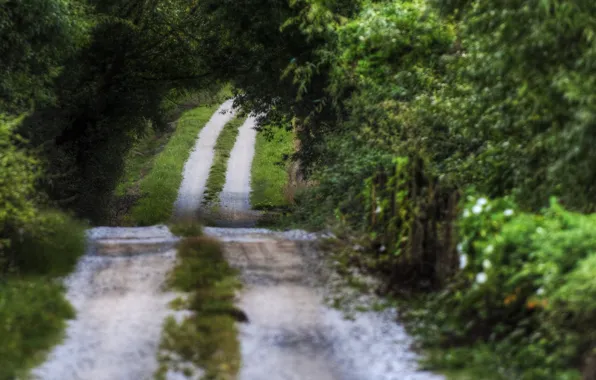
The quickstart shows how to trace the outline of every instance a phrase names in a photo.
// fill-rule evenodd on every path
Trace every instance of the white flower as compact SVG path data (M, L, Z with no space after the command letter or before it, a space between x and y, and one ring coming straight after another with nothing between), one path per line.
M485 205L486 203L487 205L487 199L485 198L480 198L477 200L477 204L481 206Z
M468 209L465 209L463 213L463 217L466 218L470 216L470 213Z
M464 269L467 265L468 261L467 259L467 255L463 254L459 256L459 259L460 269Z
M512 216L514 212L512 209L507 209L502 213L506 216Z
M482 284L486 282L487 281L487 277L486 273L482 272L481 272L476 275L476 281L478 284Z
M457 252L459 253L463 253L463 247L462 243L458 243L460 244L457 244Z
M363 36L359 36L359 40L362 41L364 41L365 37Z
M490 269L492 265L490 261L488 259L484 259L486 260L483 260L483 264L482 264L485 270L486 270Z
M378 214L382 212L382 208L379 206L378 205L375 211L376 214Z
M491 254L494 250L494 246L491 244L486 247L485 246L484 253L489 254Z
M542 295L544 294L544 290L541 286L541 288L539 288L536 292L537 295Z
M472 212L475 214L478 214L482 212L482 206L477 204L472 208Z
M541 227L538 227L536 230L537 233L540 234L544 234L545 230Z
M385 252L386 250L386 248L383 244L379 249L380 252Z

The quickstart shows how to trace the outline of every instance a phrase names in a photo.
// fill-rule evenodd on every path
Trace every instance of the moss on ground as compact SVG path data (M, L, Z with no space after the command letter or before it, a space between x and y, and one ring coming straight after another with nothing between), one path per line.
M179 324L172 316L165 321L159 356L160 367L156 375L156 379L165 379L168 370L180 372L189 377L194 377L197 367L204 371L203 379L234 379L240 367L240 350L235 322L241 320L242 313L234 305L235 292L240 287L236 271L229 266L224 257L222 245L216 240L205 237L187 237L178 246L178 262L170 274L168 280L169 285L172 289L188 293L188 297L176 300L172 306L177 309L187 309L193 313Z
M169 228L171 232L175 235L185 237L199 236L202 235L202 225L195 220L189 220L187 221L179 221L170 225Z

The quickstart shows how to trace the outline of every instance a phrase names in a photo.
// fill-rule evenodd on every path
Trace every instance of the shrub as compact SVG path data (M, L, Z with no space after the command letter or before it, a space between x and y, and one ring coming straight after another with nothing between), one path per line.
M11 131L19 120L0 120L0 270L19 270L25 273L63 275L70 271L85 248L84 227L73 219L56 211L39 211L39 197L35 190L35 182L38 178L37 161L14 144L21 139Z
M25 228L13 240L11 251L13 262L21 273L56 276L62 276L68 274L75 266L79 257L84 253L86 245L85 236L85 226L76 220L58 211L43 211L36 218L35 222Z
M461 270L450 285L442 292L433 296L426 306L431 310L423 319L432 320L431 325L441 326L438 338L435 343L462 343L476 340L488 343L501 359L516 371L515 378L528 379L575 379L580 375L572 369L581 367L585 356L590 354L596 342L593 326L596 321L595 285L593 275L596 271L596 214L585 215L566 211L553 198L550 207L537 214L521 212L512 199L504 198L491 200L469 196L459 222L461 242L457 247Z
M37 177L36 170L36 161L24 151L16 147L15 140L19 138L13 133L14 126L18 124L18 120L9 120L0 116L0 267L6 265L7 256L11 241L11 234L32 222L36 214L36 207L33 200L34 194L34 185Z

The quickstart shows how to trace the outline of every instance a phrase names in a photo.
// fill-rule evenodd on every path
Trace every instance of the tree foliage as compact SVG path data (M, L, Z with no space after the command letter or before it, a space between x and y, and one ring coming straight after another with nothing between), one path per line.
M18 131L29 141L28 146L36 151L43 161L45 174L41 179L43 188L57 206L73 210L79 215L98 222L104 219L110 196L122 171L124 157L135 137L144 132L149 122L156 127L164 125L162 102L174 89L195 88L202 86L207 75L195 42L185 30L196 22L186 2L175 1L161 2L139 0L131 2L116 1L91 3L94 9L87 43L64 62L61 74L54 82L52 89L55 95L55 103L39 106L23 123Z
M75 52L85 38L86 30L86 21L84 17L84 6L75 0L35 0L31 1L5 0L0 3L0 107L3 112L23 112L31 109L36 101L51 101L51 81L59 74L63 59Z

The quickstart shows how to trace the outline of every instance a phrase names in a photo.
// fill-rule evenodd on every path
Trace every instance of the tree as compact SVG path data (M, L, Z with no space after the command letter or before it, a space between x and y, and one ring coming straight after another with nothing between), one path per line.
M63 59L76 51L85 39L87 23L84 18L85 10L84 6L76 0L33 0L29 1L11 0L2 0L0 4L0 106L3 112L18 113L30 110L36 101L49 101L53 97L50 90L52 81L59 73Z

